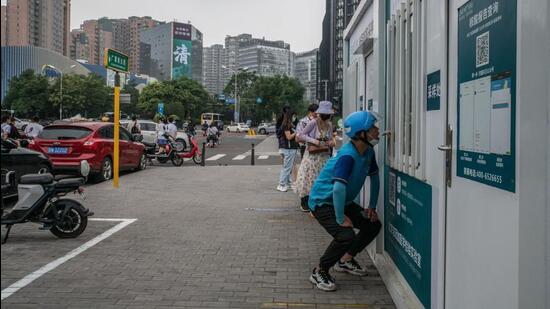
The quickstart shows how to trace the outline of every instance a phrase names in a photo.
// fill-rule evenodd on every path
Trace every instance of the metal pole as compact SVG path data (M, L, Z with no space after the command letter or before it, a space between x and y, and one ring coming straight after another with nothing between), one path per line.
M60 81L60 106L59 110L60 118L58 119L62 120L62 103L63 99L62 94L63 86L62 88L63 82L63 72L60 70L59 70L61 78Z
M120 116L120 76L117 71L115 75L114 100L114 144L113 167L114 171L113 176L113 186L118 189L119 183L119 138Z
M255 165L255 154L254 143L252 143L251 148L251 165Z
M203 166L205 166L206 152L205 154L206 149L205 147L206 143L204 141L202 144L202 155L201 166L205 167Z
M237 96L239 95L237 94L238 88L238 71L235 71L235 108L234 121L237 123L239 123L239 119L240 117L239 112L239 108Z

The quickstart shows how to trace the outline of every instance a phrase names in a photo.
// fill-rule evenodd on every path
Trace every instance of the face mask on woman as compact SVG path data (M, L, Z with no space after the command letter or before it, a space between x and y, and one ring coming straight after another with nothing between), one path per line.
M331 115L329 114L320 114L320 118L324 121L328 120L329 118L330 120Z

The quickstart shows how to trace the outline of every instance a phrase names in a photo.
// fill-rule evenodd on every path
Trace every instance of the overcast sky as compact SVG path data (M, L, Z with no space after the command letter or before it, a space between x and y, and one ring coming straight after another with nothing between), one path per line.
M322 34L322 20L325 12L325 0L159 0L71 0L71 29L79 28L82 21L89 19L95 19L105 16L112 18L120 18L132 16L150 16L156 20L185 22L189 21L204 34L204 46L209 46L213 44L223 44L226 35L235 35L243 33L249 33L256 37L264 37L270 40L283 40L290 43L292 51L298 52L310 50L318 47L320 43Z

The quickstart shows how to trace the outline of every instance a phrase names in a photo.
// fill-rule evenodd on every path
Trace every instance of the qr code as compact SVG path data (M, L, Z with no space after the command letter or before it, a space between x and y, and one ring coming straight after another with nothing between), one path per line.
M476 37L476 68L485 65L489 63L489 50L490 46L489 41L489 32L486 32Z
M389 175L389 188L388 192L389 198L389 203L394 206L395 206L396 202L396 194L397 188L396 190L397 181L396 177L397 178L395 173L390 172Z

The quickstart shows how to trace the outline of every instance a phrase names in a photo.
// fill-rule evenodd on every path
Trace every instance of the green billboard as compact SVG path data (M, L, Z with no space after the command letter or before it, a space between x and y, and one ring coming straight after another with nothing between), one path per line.
M192 43L191 38L192 29L191 25L187 24L177 23L173 23L173 39L172 62L172 79L177 79L182 76L191 77L192 69Z
M471 0L458 9L458 24L457 129L457 176L515 193L516 145L515 140L516 86L516 49L517 5L516 0L499 1L491 0Z

